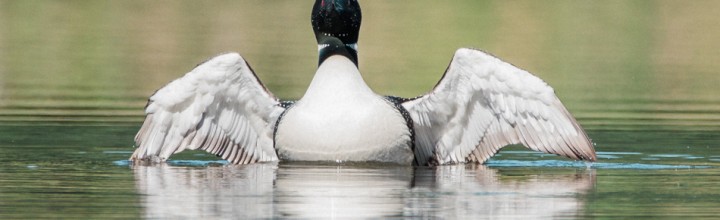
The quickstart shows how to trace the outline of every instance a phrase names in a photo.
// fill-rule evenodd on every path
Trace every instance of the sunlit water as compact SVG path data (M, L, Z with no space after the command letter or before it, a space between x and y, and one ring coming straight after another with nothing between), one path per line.
M273 93L286 100L301 97L316 67L316 48L308 20L310 3L298 1L171 1L135 2L113 1L0 1L0 219L35 218L165 218L170 219L317 218L430 217L451 219L554 218L720 217L720 95L720 62L720 32L716 1L589 2L545 1L450 2L434 1L361 1L365 15L360 41L360 68L371 87L379 93L411 97L429 90L440 77L456 47L479 47L534 73L548 82L586 130L598 149L597 163L573 161L515 146L506 149L484 165L456 165L431 168L373 164L268 163L236 166L201 152L185 152L158 166L135 166L128 163L135 133L143 119L143 106L151 92L213 55L226 51L240 51Z

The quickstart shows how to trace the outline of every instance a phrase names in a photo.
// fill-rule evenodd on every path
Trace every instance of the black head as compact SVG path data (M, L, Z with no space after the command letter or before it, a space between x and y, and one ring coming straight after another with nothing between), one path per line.
M356 0L316 0L311 15L311 22L318 44L326 37L335 37L342 41L345 44L356 44L358 40L359 31L362 19L360 6Z
M331 56L336 55L340 55L346 57L352 61L357 68L358 64L357 57L357 53L354 49L347 45L338 38L334 37L325 37L318 43L319 49L319 61L318 65L321 65L325 60Z

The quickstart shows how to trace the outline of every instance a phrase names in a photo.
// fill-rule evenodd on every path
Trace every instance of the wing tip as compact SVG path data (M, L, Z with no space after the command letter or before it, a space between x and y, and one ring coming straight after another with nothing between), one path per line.
M597 155L592 142L587 136L584 131L585 130L581 130L582 133L584 138L582 140L579 145L569 146L571 148L570 150L575 154L573 155L563 155L574 159L593 162L597 161Z
M489 56L494 58L498 58L497 57L490 53L481 49L468 47L464 47L462 48L458 48L455 53L455 56L459 56L476 55L482 55Z
M597 160L597 156L594 150L590 148L590 152L579 152L574 155L564 155L560 154L560 155L569 157L570 158L577 160L583 161L596 162Z
M243 58L239 53L233 52L227 52L229 53L224 53L211 58L208 60L198 65L198 67L203 66L228 66L241 65L245 65L245 62ZM210 64L211 65L206 65L206 64Z
M580 158L582 160L593 162L597 161L597 156L596 151L595 151L593 146L591 144L588 150L589 150L589 152L585 152Z
M235 52L228 52L219 55L214 58L215 61L215 59L223 61L231 61L242 60L242 56L239 53Z

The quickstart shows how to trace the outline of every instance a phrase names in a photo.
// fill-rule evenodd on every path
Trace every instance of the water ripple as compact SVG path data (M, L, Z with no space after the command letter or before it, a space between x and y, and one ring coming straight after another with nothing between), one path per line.
M510 160L490 160L485 164L490 167L555 167L578 168L605 169L697 169L712 168L712 166L685 165L650 164L636 163L618 163L596 162L573 161L553 160L536 160L532 161Z
M681 165L659 164L631 163L588 162L582 161L548 160L533 160L529 161L517 160L490 160L485 165L492 168L522 167L559 168L577 168L600 169L685 169L702 169L713 168L713 166L701 165ZM224 160L170 160L165 163L174 166L180 166L199 167L219 165L228 165L229 163ZM128 160L120 160L112 162L115 166L128 166L132 163ZM655 158L642 158L650 160Z
M221 165L225 165L229 164L229 162L225 160L168 160L166 163L173 166L180 166L197 167L210 166ZM113 164L117 166L128 166L132 164L133 163L129 160L120 160L116 161L113 161Z

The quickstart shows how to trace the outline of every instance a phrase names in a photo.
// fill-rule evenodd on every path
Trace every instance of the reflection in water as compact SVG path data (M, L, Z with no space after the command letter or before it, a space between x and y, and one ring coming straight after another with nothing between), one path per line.
M294 166L279 168L275 191L278 215L296 217L322 217L326 218L343 217L365 217L397 216L402 214L404 194L412 181L413 168L408 166L366 167L344 166Z
M199 167L176 167L163 164L154 166L133 166L136 186L141 197L141 203L144 207L144 217L153 219L162 218L170 219L187 218L195 219L216 218L228 219L248 217L271 216L273 204L272 197L273 191L272 186L277 166L273 164L257 164L245 166Z
M500 171L481 166L443 166L435 168L417 168L401 166L350 166L278 164L271 163L240 166L207 167L139 166L134 167L137 188L142 196L145 217L152 218L162 217L205 218L280 217L339 217L431 216L453 218L514 216L540 217L569 216L579 216L584 206L582 195L592 189L595 179L592 171L581 174L541 174L537 173L505 175Z
M415 186L411 191L414 196L406 202L406 215L419 216L433 215L456 218L481 217L501 217L505 216L524 217L539 217L576 216L581 215L584 205L582 196L593 188L595 180L594 171L590 170L585 173L571 174L544 174L502 175L499 171L482 166L440 166L433 170L419 170L415 173L416 179ZM438 196L426 196L427 193L434 193Z

